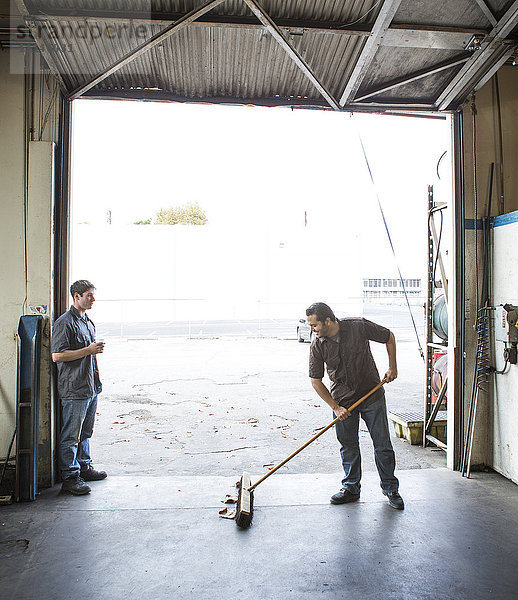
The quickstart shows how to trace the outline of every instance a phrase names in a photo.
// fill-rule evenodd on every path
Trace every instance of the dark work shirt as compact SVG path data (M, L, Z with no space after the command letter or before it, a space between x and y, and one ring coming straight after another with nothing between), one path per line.
M101 392L102 387L99 377L96 355L88 355L76 360L56 363L58 372L58 396L62 399L84 399L92 397ZM95 341L95 326L86 314L82 317L73 305L69 310L55 321L52 332L51 353L59 353L69 350L77 350L88 346Z
M324 364L327 370L331 384L330 391L333 398L338 404L347 408L369 391L381 381L370 347L370 340L386 344L390 337L390 330L363 318L348 318L339 321L339 332L336 336L315 338L310 346L309 376L313 379L322 379L324 375ZM382 388L361 404L365 407L383 396L383 389Z

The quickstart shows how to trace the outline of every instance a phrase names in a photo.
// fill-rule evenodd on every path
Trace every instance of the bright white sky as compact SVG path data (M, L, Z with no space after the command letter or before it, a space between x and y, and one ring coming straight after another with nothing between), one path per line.
M362 137L404 276L412 277L425 263L426 207L427 185L434 184L445 200L449 200L450 125L448 120L382 116L337 114L331 111L260 108L164 103L79 100L74 102L73 175L73 222L104 223L107 210L111 210L113 225L123 225L152 216L161 208L195 201L206 211L211 227L220 227L223 233L253 224L270 227L281 232L303 226L305 213L317 235L336 235L341 222L345 221L360 237L371 259L368 275L373 275L378 264L382 271L394 265L357 134ZM442 182L438 182L436 168L440 156L447 150L449 155L441 164Z

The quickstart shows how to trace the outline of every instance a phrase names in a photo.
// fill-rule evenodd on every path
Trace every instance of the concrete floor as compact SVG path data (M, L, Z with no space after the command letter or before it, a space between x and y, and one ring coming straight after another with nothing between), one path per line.
M97 467L109 471L109 479L91 484L92 494L78 498L59 494L60 486L42 492L36 502L0 507L0 600L67 600L72 597L99 600L183 598L256 600L305 599L320 596L343 600L477 600L517 598L518 567L518 487L496 474L476 473L470 481L443 468L446 456L393 437L406 511L391 510L379 489L370 440L363 426L360 432L364 472L361 502L333 507L328 500L341 484L338 447L333 431L325 435L256 489L253 525L244 532L218 514L227 493L235 493L235 483L245 468L258 476L284 458L333 418L330 410L317 399L306 376L309 346L290 339L221 339L110 340L100 362L105 388L100 400L92 450ZM422 402L422 366L411 335L398 333L399 379L386 388L387 402L391 409L418 408ZM373 345L380 371L386 366L386 349Z
M244 600L321 597L344 600L459 600L516 599L518 586L518 487L494 473L475 473L469 481L458 474L441 468L399 471L401 490L406 502L405 512L391 509L380 492L375 472L365 473L361 501L352 505L330 506L328 497L337 490L340 474L276 474L256 488L254 520L249 530L239 530L233 521L220 518L221 501L240 477L206 476L111 476L105 481L92 483L93 491L88 497L59 495L59 486L42 492L37 502L0 507L0 595L3 600L64 600L70 598L91 598L95 600L196 598L201 599L237 598Z

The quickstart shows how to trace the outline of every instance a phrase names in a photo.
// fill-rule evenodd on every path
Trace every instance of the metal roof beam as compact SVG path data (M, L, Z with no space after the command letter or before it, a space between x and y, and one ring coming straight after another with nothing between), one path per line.
M485 1L486 0L475 0L481 10L493 27L497 25L497 20L493 14L490 8Z
M468 37L475 35L488 35L489 29L423 25L417 24L399 24L390 24L382 41L383 45L402 47L414 47L450 50L460 50L464 48ZM40 21L67 22L85 21L95 23L107 23L127 22L136 25L169 25L183 17L181 13L95 11L84 9L69 10L53 8L49 11L32 14L31 18ZM345 27L336 22L327 22L282 18L275 21L276 25L284 34L301 35L306 32L350 36L367 37L371 35L371 25L365 24ZM190 24L191 26L254 29L262 28L264 26L248 16L216 15L203 15Z
M183 13L147 11L94 11L87 9L64 9L52 8L47 11L39 11L30 16L36 19L58 21L87 21L112 23L117 21L148 25L150 24L167 25L178 20L183 17ZM328 32L346 35L355 35L366 36L370 35L370 26L366 24L357 24L357 26L344 26L337 22L331 21L313 21L304 19L280 18L275 21L279 28L299 30L303 29L312 30L324 33ZM193 25L199 26L224 27L239 27L255 29L263 26L248 15L223 15L213 14L200 16Z
M414 25L410 26L400 25L391 25L381 40L381 45L386 47L413 48L418 48L440 50L449 50L460 51L464 50L469 40L475 35L483 37L489 33L489 30L455 30L452 28L431 28L425 26L421 27Z
M285 106L293 108L300 107L331 111L332 109L323 97L313 98L283 97L239 97L217 96L189 97L177 95L175 92L155 89L105 89L93 88L83 95L84 99L118 99L146 101L169 102L191 104L251 105L272 107L279 106Z
M340 106L336 100L315 75L299 53L283 35L281 31L269 16L258 4L255 0L243 0L258 19L259 19L266 29L285 51L288 55L311 82L320 93L335 110L340 110Z
M385 0L376 19L370 36L366 42L340 99L340 105L343 106L352 102L357 91L380 45L384 35L388 29L393 18L402 0Z
M114 63L113 64L87 83L74 90L68 97L71 100L75 99L111 75L115 72L167 38L176 33L182 29L200 16L211 10L216 6L224 2L226 0L209 0L200 7L191 11L178 20L161 31Z
M53 57L46 47L40 35L37 27L32 19L24 0L16 0L16 5L26 24L38 48L48 65L52 73L56 79L63 93L67 93L68 89L58 67L55 62Z
M363 95L354 99L354 102L360 102L374 96L391 90L437 73L465 63L470 57L463 57L454 60L439 64L431 68L418 71L403 78L400 78L384 85L384 86L374 89Z
M344 107L348 110L357 111L359 107L373 107L379 109L389 109L394 110L399 108L406 111L413 109L422 111L427 110L435 110L435 106L433 103L425 102L418 102L413 99L408 99L406 102L405 100L390 102L364 102Z
M454 102L475 89L479 88L482 81L486 81L505 61L513 52L516 48L516 43L505 43L505 38L514 28L518 22L518 0L515 0L508 10L482 42L481 49L474 52L473 56L459 72L436 100L436 107L440 110L445 110Z
M479 81L474 87L473 92L478 91L486 82L490 80L493 75L506 63L510 56L514 53L516 48L511 47L508 51L504 52L498 60L487 72Z
M310 99L293 97L277 98L236 98L213 96L188 98L183 96L178 96L172 92L153 89L134 89L130 90L116 89L109 89L101 90L93 88L84 94L83 98L125 100L169 102L199 104L249 105L275 107L283 106L295 109L299 108L321 110L333 110L323 98ZM389 114L406 116L415 115L428 118L446 118L436 113L434 104L418 104L410 106L399 103L384 104L366 103L361 103L351 107L351 111L384 114Z

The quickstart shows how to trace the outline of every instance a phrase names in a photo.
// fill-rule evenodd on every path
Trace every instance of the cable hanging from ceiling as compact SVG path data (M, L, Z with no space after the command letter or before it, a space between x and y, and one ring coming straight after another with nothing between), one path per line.
M413 314L410 305L406 288L395 250L379 195L377 189L372 171L365 148L358 126L356 124L356 129L360 145L372 185L373 190L376 197L378 206L382 219L394 259L403 291L416 337L419 352L422 359L425 360L425 355L422 346ZM354 116L352 112L350 115L353 120Z
M380 5L382 0L378 0L373 6L357 19L355 21L340 26L340 29L344 28L349 27L358 23L374 10L378 5Z

